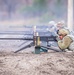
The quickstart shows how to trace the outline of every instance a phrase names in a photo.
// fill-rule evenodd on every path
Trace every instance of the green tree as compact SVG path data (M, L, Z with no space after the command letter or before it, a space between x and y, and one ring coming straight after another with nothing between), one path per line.
M46 9L47 9L47 0L34 0L33 5L35 9L40 11L41 10L42 11Z

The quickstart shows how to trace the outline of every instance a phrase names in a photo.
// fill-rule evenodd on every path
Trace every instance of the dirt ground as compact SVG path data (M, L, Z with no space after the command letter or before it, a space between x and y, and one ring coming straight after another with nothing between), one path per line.
M21 52L17 53L9 52L0 52L0 75L74 75L74 52L52 52L37 54L29 53Z

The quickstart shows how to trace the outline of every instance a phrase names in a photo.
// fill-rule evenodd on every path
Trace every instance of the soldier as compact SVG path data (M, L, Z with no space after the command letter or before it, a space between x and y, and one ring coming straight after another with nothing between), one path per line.
M65 27L65 22L63 21L59 21L61 22L58 22L56 26L57 26L57 30L58 30Z
M61 50L66 51L70 51L68 50L73 51L74 51L74 36L70 34L69 30L65 29L60 29L58 32L58 33L60 40L58 40L58 45Z
M53 34L51 35L56 35L57 34L57 30L56 23L54 21L50 21L48 24L48 26L47 30Z

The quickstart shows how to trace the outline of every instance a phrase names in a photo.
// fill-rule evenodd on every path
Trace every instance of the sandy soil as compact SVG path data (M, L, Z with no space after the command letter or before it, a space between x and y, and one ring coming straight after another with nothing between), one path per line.
M29 53L21 52L17 53L9 52L0 52L0 75L74 75L74 52L53 52L55 51L51 52L38 54Z

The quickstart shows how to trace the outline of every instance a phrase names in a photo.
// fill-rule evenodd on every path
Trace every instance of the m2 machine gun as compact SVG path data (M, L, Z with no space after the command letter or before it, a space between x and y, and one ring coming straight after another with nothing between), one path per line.
M44 27L43 30L41 29L43 27L39 28L39 26L38 27L37 26L33 26L33 27L32 26L30 31L24 31L24 32L20 32L18 31L18 32L0 32L0 35L5 35L6 33L7 35L24 35L24 37L21 38L17 38L15 37L16 38L8 37L8 38L5 38L5 37L4 38L0 38L0 40L28 40L28 41L31 41L31 43L17 50L14 53L20 52L19 51L21 51L21 50L31 47L31 46L34 46L35 47L35 54L39 54L40 52L48 52L48 49L54 50L54 51L60 51L55 49L53 47L51 47L51 45L49 44L50 41L54 41L57 42L57 40L56 40L56 35L48 31L46 31L46 28ZM43 45L43 42L46 43L46 45ZM26 37L26 35L28 36ZM28 27L27 27L28 28ZM42 30L42 31L41 31ZM30 36L30 37L29 37Z

